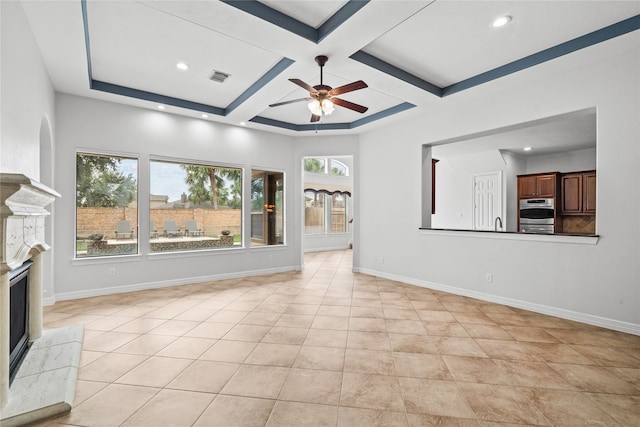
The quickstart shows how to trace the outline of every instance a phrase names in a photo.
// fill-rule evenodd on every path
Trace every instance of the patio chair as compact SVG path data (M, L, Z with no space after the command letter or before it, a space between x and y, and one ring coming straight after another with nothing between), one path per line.
M185 220L185 235L188 236L202 236L204 235L204 231L202 229L198 228L197 223L195 220Z
M133 237L133 229L132 229L129 221L124 220L122 221L118 221L116 226L116 230L115 233L116 239L124 238L128 238L132 239Z
M150 238L157 238L158 236L158 232L154 225L154 221L150 221Z
M164 223L164 234L166 237L177 236L181 236L182 234L178 228L175 220L165 220Z

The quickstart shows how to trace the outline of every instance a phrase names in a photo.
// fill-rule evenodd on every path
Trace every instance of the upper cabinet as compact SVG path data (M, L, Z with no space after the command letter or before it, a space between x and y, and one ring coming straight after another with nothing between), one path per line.
M557 173L547 173L543 174L539 174L519 176L518 179L518 199L527 198L554 198L556 194L558 175Z
M589 171L566 174L561 177L561 189L562 193L561 210L561 215L592 215L596 213L596 171Z

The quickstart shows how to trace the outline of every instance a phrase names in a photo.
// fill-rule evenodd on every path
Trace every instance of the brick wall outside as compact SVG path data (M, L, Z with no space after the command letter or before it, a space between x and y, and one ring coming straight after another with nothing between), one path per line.
M210 209L186 208L188 209L152 209L150 214L152 223L160 236L164 232L164 220L175 220L181 231L185 229L185 220L190 219L196 220L198 227L204 230L205 236L218 237L222 230L230 230L232 235L241 234L241 209L220 209L216 210ZM82 239L94 234L102 234L106 238L115 238L116 222L123 220L128 220L134 230L136 230L137 220L137 208L77 208L77 238ZM145 221L145 217L140 220Z

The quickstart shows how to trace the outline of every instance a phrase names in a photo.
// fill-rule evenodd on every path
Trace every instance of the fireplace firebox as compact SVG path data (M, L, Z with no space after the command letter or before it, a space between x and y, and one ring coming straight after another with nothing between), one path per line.
M22 361L26 355L30 345L29 334L29 271L32 261L26 261L22 266L12 271L10 275L10 305L9 309L10 323L9 333L10 337L9 375L10 383L12 382Z

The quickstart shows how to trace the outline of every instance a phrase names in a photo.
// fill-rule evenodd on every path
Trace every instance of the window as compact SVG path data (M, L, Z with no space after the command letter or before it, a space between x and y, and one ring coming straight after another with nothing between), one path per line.
M346 193L339 193L329 194L325 192L309 190L305 192L305 234L310 235L316 234L339 233L346 233L349 231L348 226L348 215L349 195Z
M134 254L138 254L138 206L137 201L138 183L137 179L138 160L134 158L86 153L77 153L76 158L76 245L75 254L76 258Z
M274 172L258 170L252 170L251 191L251 246L272 245L279 245L284 244L284 174L281 172Z
M304 159L304 168L305 172L325 174L340 176L349 176L349 167L341 161L334 158L326 158L310 157Z
M326 173L326 159L322 158L304 158L304 167L306 172L319 173Z
M346 195L337 193L330 196L331 202L330 208L331 212L331 233L345 233L348 231L347 224L347 200L348 196Z
M305 234L325 234L325 198L326 194L313 191L307 191L304 193L305 203Z
M343 163L335 159L330 159L331 165L331 169L330 171L331 175L345 176L349 176L349 171L347 166Z
M150 214L149 223L151 252L165 252L229 248L241 245L242 217L242 169L211 164L175 162L162 160L151 160L150 165Z

